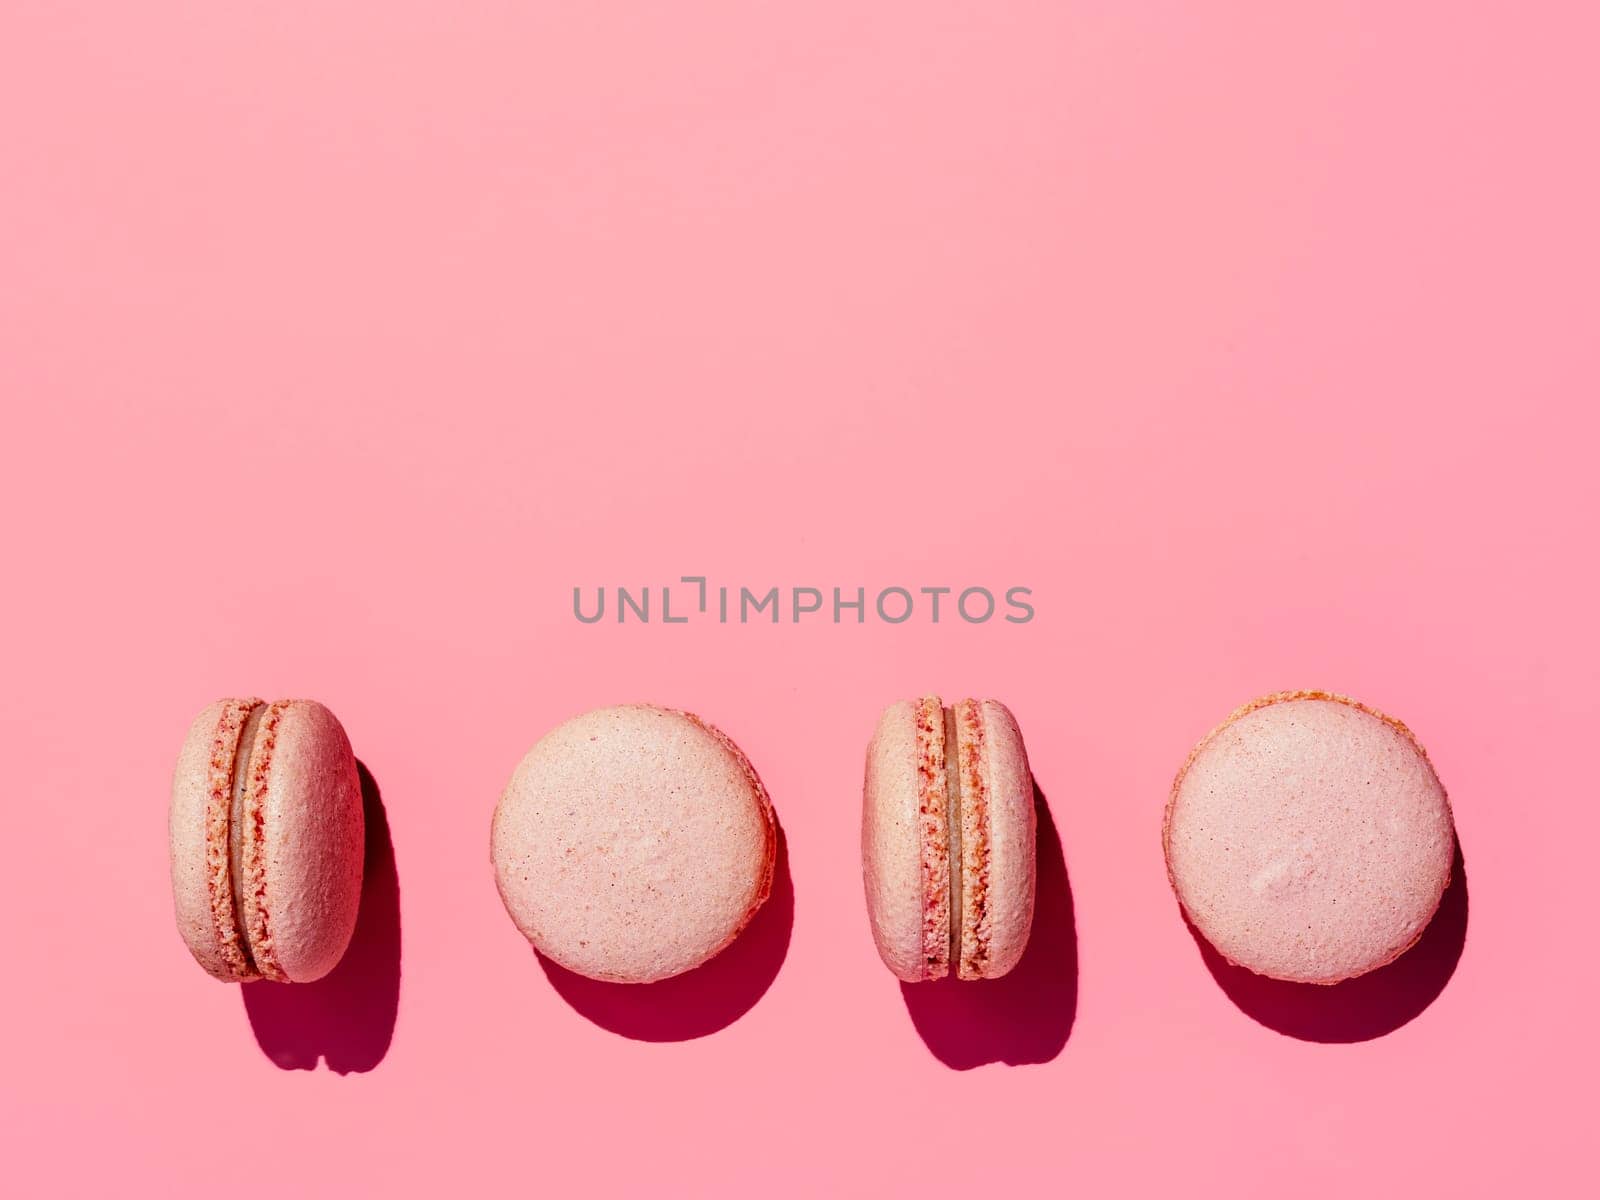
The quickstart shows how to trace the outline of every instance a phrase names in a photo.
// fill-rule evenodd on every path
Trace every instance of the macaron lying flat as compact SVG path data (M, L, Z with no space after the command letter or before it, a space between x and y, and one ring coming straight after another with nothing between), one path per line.
M1415 943L1438 908L1449 879L1455 839L1450 806L1426 754L1405 725L1353 700L1320 691L1271 694L1239 709L1197 745L1173 785L1164 819L1163 841L1171 885L1193 924L1226 959L1263 975L1290 981L1333 984L1388 964Z
M961 980L996 978L1010 972L1022 955L1032 926L1036 880L1036 821L1032 779L1022 739L1013 715L999 701L966 699L949 708L933 696L891 704L883 713L867 750L862 829L863 874L871 928L882 960L897 977L906 982L937 980L954 971Z
M344 954L354 928L362 886L364 825L358 769L345 731L329 709L310 700L225 699L208 707L193 721L180 752L173 779L169 815L171 873L178 929L194 958L213 977L226 981L309 982L328 973Z
M776 823L768 796L748 759L729 738L693 714L644 704L597 709L567 721L540 739L515 770L493 816L491 857L500 894L516 926L539 951L562 966L592 979L622 983L647 983L680 974L708 961L738 936L770 894L776 850Z

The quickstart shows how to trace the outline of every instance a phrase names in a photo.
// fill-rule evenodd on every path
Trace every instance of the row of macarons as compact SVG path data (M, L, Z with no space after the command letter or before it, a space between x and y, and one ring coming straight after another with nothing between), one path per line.
M1449 880L1456 838L1448 799L1423 748L1402 723L1347 697L1303 690L1266 696L1238 709L1194 746L1168 795L1161 833L1169 880L1191 922L1225 958L1264 976L1310 984L1333 984L1384 966L1414 945L1438 908ZM732 944L770 894L777 848L774 808L754 766L728 736L696 715L653 705L622 705L575 716L543 736L518 764L493 813L490 854L498 889L513 923L541 953L572 971L598 980L643 984L693 970ZM351 744L335 715L314 700L227 699L205 708L188 729L174 775L169 815L172 884L179 931L197 963L218 980L307 982L329 973L350 943L361 895L364 837L360 782ZM969 699L948 706L930 695L889 705L866 747L860 854L870 928L883 962L902 981L997 978L1011 970L1025 951L1035 918L1036 798L1022 733L1011 711L996 699Z

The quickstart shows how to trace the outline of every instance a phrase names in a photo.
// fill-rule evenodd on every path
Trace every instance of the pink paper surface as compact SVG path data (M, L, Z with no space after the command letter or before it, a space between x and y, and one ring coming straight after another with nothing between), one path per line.
M0 473L5 568L0 740L13 781L1 821L4 1187L15 1194L313 1194L1546 1195L1587 1191L1594 1083L1597 646L1597 19L1582 5L153 3L8 3L0 14ZM1310 999L1240 979L1201 954L1168 892L1158 840L1166 789L1192 743L1239 702L1293 686L1342 690L1408 721L1452 794L1469 883L1395 975ZM513 765L543 730L584 708L635 699L688 707L722 726L754 759L784 823L788 882L726 963L645 996L549 976L504 915L487 865L488 817ZM389 829L351 960L305 993L214 984L191 963L172 926L164 828L169 771L188 719L217 696L316 696L343 718ZM905 993L877 961L863 909L857 847L863 747L885 702L927 691L999 696L1018 716L1048 810L1039 926L1020 983ZM795 621L579 624L572 589L661 587L689 574L735 588L1031 587L1034 621Z

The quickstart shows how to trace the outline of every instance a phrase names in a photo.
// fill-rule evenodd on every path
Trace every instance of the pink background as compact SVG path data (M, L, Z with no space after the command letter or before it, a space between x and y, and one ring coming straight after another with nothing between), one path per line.
M1585 1186L1596 1064L1593 849L1600 822L1591 756L1600 705L1596 570L1596 28L1590 5L207 3L11 3L0 16L0 492L5 533L3 759L15 775L0 826L6 1183L28 1193L95 1189L409 1194L687 1191L1148 1194L1574 1193ZM1285 994L1209 967L1167 892L1157 835L1166 788L1192 742L1239 701L1308 685L1344 690L1405 718L1428 745L1454 801L1470 882L1403 970L1347 993ZM542 731L577 710L637 698L692 708L726 728L761 769L785 826L792 883L724 965L644 1000L549 977L501 911L486 860L489 813L513 764ZM217 695L317 696L339 713L380 792L394 851L376 846L359 944L339 976L303 995L216 985L191 964L172 926L163 822L170 764L189 717ZM1043 911L1023 983L906 996L875 958L859 890L857 830L862 748L882 704L923 690L1001 696L1018 714L1064 853L1071 900L1047 837ZM578 626L572 586L663 584L687 573L738 586L1031 585L1033 624Z

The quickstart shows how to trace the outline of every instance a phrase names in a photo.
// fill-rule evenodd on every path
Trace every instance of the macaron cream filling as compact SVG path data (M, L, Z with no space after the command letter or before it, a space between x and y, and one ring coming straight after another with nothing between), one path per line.
M253 710L244 724L235 753L228 834L230 881L233 905L232 911L239 943L253 970L259 973L244 920L246 897L241 883L244 877L242 832L245 822L245 810L250 772L250 758L269 706L262 704Z
M286 979L273 954L270 926L264 900L263 810L276 731L288 702L269 704L253 699L230 702L224 706L213 742L206 820L207 885L217 940L229 975L242 981L257 978Z
M229 838L234 890L239 902L235 908L242 922L248 952L262 977L279 981L288 981L274 952L269 916L265 903L264 811L273 756L279 727L290 701L279 701L262 707L245 729L240 748L248 765L236 788Z
M917 702L915 713L915 750L917 762L918 817L921 877L921 923L923 979L939 979L947 975L953 947L951 911L953 893L958 889L959 847L952 853L946 716L938 697L926 697Z
M217 944L221 955L224 978L253 979L259 976L240 919L240 899L233 882L235 875L233 837L234 815L253 737L253 728L265 706L258 698L224 702L213 737L209 759L205 819L205 869L207 896Z
M953 962L960 979L984 978L989 955L990 927L987 911L988 866L990 834L985 773L984 717L977 701L969 699L946 708L937 697L925 697L917 703L916 722L922 879L922 926L924 977L931 980L946 977Z
M987 753L984 718L978 700L968 699L955 706L950 723L954 729L954 745L947 743L947 752L957 757L960 799L959 814L952 813L953 838L959 838L960 854L959 920L951 927L960 979L977 979L987 977L992 925L988 908L989 870L991 833L986 772Z
M952 708L942 710L946 788L948 796L949 860L950 873L949 890L950 900L949 959L959 963L961 931L963 927L962 837L963 831L962 790L957 717Z

